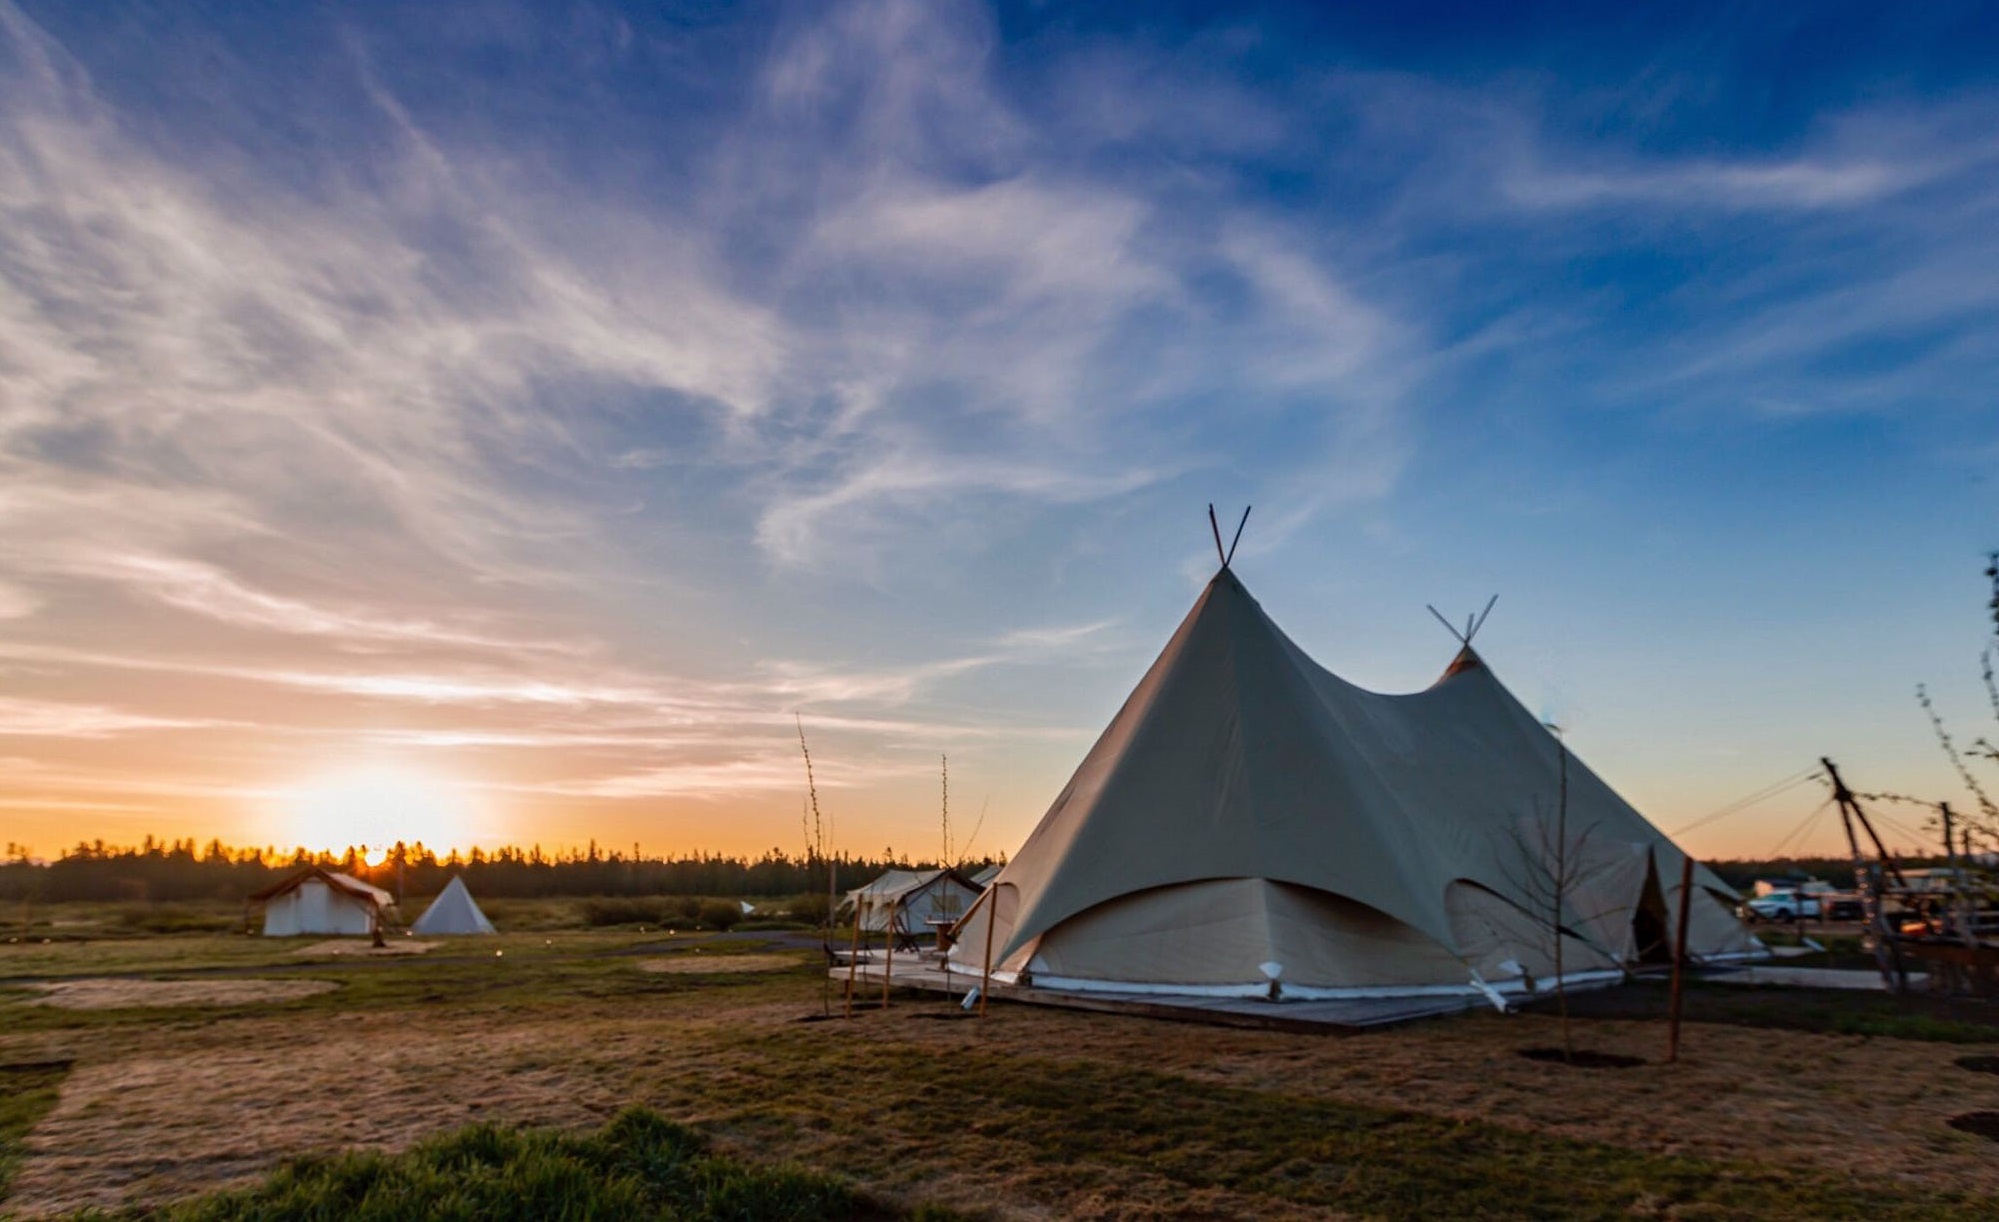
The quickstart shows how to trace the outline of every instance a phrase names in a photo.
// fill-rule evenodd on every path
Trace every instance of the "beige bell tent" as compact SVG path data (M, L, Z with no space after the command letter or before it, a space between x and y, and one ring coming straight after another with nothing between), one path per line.
M979 895L979 888L957 870L948 868L923 871L890 870L864 887L849 892L841 904L841 912L853 911L864 932L885 932L893 919L897 931L915 935L962 918Z
M377 930L382 912L394 905L390 893L349 875L314 866L306 868L248 897L249 901L265 903L263 931L265 936L328 935L369 935Z
M999 981L1056 988L1288 998L1460 995L1502 1002L1504 994L1547 987L1555 973L1555 902L1561 902L1561 974L1568 983L1615 980L1637 962L1668 958L1683 853L1571 754L1510 694L1468 644L1431 688L1402 696L1368 693L1321 668L1280 631L1226 566L1215 577L1040 823L955 933L954 968L982 971L990 933L991 964ZM1729 911L1733 892L1698 866L1688 939L1690 952L1711 959L1760 951Z
M460 876L454 875L422 915L411 927L411 932L419 936L490 935L497 932L471 895Z

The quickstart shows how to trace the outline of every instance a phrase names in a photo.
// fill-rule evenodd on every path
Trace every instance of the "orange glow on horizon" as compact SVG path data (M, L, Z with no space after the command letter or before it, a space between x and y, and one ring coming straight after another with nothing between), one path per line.
M284 795L278 816L283 822L283 839L316 851L340 851L349 846L366 846L365 859L372 865L380 864L396 842L436 847L475 843L479 813L457 782L405 768L379 766L332 774L302 784Z

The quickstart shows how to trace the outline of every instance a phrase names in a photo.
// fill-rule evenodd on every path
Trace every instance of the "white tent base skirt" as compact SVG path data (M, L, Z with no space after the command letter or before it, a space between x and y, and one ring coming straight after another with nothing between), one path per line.
M1191 985L1088 980L1036 974L1031 979L1033 987L1064 992L1109 993L1158 998L1184 997L1256 999L1271 1002L1458 998L1490 1002L1496 997L1507 999L1528 999L1553 992L1556 982L1544 979L1531 986L1523 978L1458 985L1414 985L1371 987L1319 987L1267 982L1218 985ZM1566 973L1561 983L1571 991L1609 986L1625 979L1625 973L1613 969ZM1018 986L1016 974L1009 973L1003 983Z
M1492 1007L1496 995L1510 1004L1552 996L1552 982L1542 982L1539 992L1530 992L1518 981L1491 983L1489 992L1469 983L1464 986L1424 986L1395 989L1294 989L1271 1001L1269 986L1205 987L1142 985L1033 976L1031 986L1022 986L1012 973L995 973L992 980L992 1000L1225 1026L1307 1032L1336 1033ZM980 975L955 968L946 973L933 957L896 959L888 982L896 988L961 998L980 987ZM884 982L884 963L864 960L855 969L856 997L879 998ZM1566 985L1571 991L1607 987L1624 977L1618 972L1571 973ZM842 965L828 972L838 986L848 981L848 968Z

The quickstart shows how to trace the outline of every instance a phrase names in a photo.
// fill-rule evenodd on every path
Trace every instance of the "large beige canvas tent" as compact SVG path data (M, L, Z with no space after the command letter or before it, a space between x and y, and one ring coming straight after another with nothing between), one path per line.
M980 889L956 869L945 869L917 871L890 870L865 886L849 892L841 904L841 912L853 911L863 932L883 932L890 928L891 919L899 932L916 935L965 916Z
M1618 979L1629 965L1668 957L1684 854L1586 767L1510 694L1468 644L1431 688L1402 696L1366 692L1320 667L1279 630L1227 566L1215 577L1040 823L955 934L955 968L982 971L989 939L998 980L1056 988L1294 998L1456 995L1491 998L1550 985L1556 969L1554 910L1559 899L1562 977L1571 984ZM1728 908L1734 893L1704 868L1696 867L1688 950L1707 959L1759 951Z
M496 930L471 895L460 876L454 875L426 910L411 927L411 932L420 936L465 935L492 935Z
M315 866L308 867L248 897L249 901L265 903L263 932L266 936L327 935L369 935L377 929L383 910L393 906L393 897L387 892L352 876Z

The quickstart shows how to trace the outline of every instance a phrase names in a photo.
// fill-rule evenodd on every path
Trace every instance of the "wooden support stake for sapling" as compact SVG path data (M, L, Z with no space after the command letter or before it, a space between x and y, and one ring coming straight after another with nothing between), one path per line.
M846 989L845 1016L851 1020L853 1010L853 997L856 985L856 975L860 946L861 918L861 901L857 899L855 903L853 931L850 952L849 974ZM833 918L829 915L829 926Z
M885 950L885 966L881 1007L885 1012L889 1006L889 994L892 980L893 958L897 929L899 906L899 900L892 900L889 907L887 923Z
M1694 876L1694 858L1684 856L1679 899L1669 1006L1669 1045L1666 1059L1669 1064L1676 1061L1679 1047L1684 975L1687 957L1687 942L1691 894Z
M988 909L987 919L988 923L984 945L984 958L979 1001L979 1015L984 1018L990 989L994 927L996 923L997 895L997 884L990 884L986 893L991 899Z

